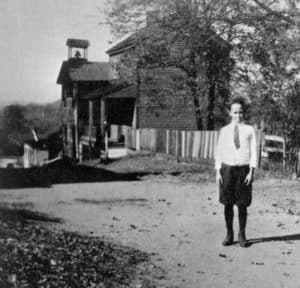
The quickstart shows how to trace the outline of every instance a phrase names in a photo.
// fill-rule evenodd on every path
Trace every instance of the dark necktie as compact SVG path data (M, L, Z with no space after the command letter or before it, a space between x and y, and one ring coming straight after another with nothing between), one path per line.
M239 149L240 148L240 144L239 133L238 125L235 125L234 130L234 142L236 149Z

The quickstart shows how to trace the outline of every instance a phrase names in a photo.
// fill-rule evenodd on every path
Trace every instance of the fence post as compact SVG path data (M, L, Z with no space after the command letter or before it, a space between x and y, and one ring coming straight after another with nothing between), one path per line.
M136 129L135 132L135 136L136 144L135 142L136 147L136 151L140 151L140 129Z
M184 158L186 158L186 142L185 140L186 136L185 131L180 131L181 135L182 135L181 140L181 156Z
M296 171L296 175L299 176L300 174L300 148L298 148L297 155L297 162Z
M157 152L157 137L158 133L156 132L159 130L155 129L151 129L151 151L154 156Z
M286 167L286 145L285 136L283 139L283 168L285 171Z
M169 154L169 130L166 130L166 154Z
M179 157L178 153L179 145L178 140L179 142L178 131L177 129L175 132L175 153L177 161L178 163L179 161Z

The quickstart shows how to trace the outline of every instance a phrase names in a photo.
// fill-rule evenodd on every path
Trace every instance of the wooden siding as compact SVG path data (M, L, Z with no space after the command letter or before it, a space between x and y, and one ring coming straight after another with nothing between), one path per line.
M164 68L156 68L140 69L140 86L137 104L138 128L172 129L173 130L197 130L197 123L195 109L189 89L183 84L185 76L183 71L174 67L168 67Z

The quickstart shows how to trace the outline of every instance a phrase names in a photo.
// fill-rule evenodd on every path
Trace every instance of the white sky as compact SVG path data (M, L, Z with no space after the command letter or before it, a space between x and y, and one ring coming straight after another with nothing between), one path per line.
M88 39L90 43L88 55L90 61L109 61L105 52L109 47L108 42L111 38L108 26L101 26L97 24L102 18L99 10L104 9L104 0L0 0L0 105L18 102L36 102L45 103L60 99L60 85L55 84L62 61L67 58L67 48L65 44L68 38Z
M97 8L103 9L103 0L0 0L0 95L0 104L4 104L20 102L34 102L45 103L60 99L60 85L55 84L63 60L67 59L67 51L66 42L67 38L89 39L90 43L88 58L92 61L109 61L105 52L109 47L108 42L110 38L109 27L96 25L99 21L103 20Z

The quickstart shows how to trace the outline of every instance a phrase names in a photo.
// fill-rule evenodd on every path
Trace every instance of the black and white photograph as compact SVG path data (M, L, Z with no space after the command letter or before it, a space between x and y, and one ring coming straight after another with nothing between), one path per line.
M295 288L300 287L300 17L300 0L0 0L0 288Z

